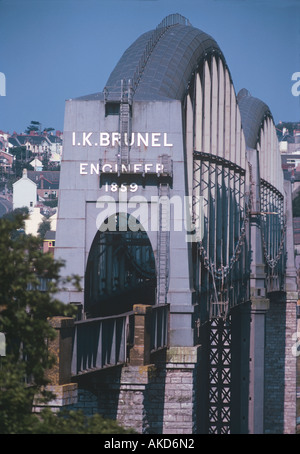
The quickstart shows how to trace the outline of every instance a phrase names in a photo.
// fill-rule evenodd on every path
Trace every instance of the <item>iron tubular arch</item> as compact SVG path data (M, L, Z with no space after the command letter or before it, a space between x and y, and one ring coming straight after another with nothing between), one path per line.
M246 150L239 111L233 86L229 72L220 53L210 52L202 61L194 75L185 101L186 131L192 131L192 136L187 144L187 165L192 167L192 182L193 208L195 213L199 197L202 197L204 218L204 235L197 245L193 255L194 267L194 285L199 296L199 316L201 323L215 318L227 316L231 308L246 301L249 296L248 282L250 270L247 240L250 213L249 196L246 192ZM224 110L224 103L228 108Z

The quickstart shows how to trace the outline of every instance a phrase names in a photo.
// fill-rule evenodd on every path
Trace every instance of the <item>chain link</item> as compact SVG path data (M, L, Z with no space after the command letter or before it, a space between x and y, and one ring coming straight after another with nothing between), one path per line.
M199 251L201 256L202 256L204 267L210 272L214 279L222 281L228 277L234 265L239 259L246 237L246 227L249 221L252 209L253 201L253 191L252 187L254 186L251 163L248 163L249 169L249 177L250 183L249 200L245 208L246 215L240 231L240 236L234 250L233 256L231 258L229 264L225 266L222 264L220 268L216 269L216 265L208 258L208 254L203 245L202 241L199 242ZM273 270L277 265L283 253L285 244L286 224L286 217L285 215L284 224L281 230L281 238L278 252L275 258L271 258L270 254L268 254L268 250L263 230L262 231L262 239L264 256L267 264Z
M246 227L249 221L251 212L252 202L252 188L250 183L250 189L249 200L245 207L245 212L246 214L240 232L240 236L235 247L233 255L230 260L228 265L224 266L222 264L220 268L216 269L216 266L208 257L207 251L205 249L201 240L199 243L199 252L202 257L204 266L211 274L214 279L223 281L227 278L231 271L235 263L239 260L239 256L241 255L243 245L245 244L246 234ZM252 167L249 162L249 167L250 179L251 181Z
M286 216L285 218L284 225L282 229L281 230L281 239L279 248L276 257L272 259L270 255L268 253L268 248L266 243L264 234L262 229L262 234L263 250L265 259L268 266L273 269L276 267L281 257L284 250L285 243L286 223Z

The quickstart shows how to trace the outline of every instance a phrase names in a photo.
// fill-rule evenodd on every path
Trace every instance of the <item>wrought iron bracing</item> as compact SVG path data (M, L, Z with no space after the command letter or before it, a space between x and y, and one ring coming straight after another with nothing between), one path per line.
M210 153L202 152L194 150L194 160L203 160L215 163L227 168L230 169L234 170L235 173L239 173L243 175L245 175L245 169L244 169L240 166L230 161L225 158L215 155L211 155Z
M208 434L229 434L231 422L231 322L229 317L225 322L223 319L215 319L210 322L209 343L209 384L208 397L209 401L208 408Z
M75 322L75 331L73 344L72 363L72 375L75 376L105 368L109 366L114 366L126 363L128 358L128 351L129 331L130 321L133 316L133 311L116 316L110 317L97 318Z
M105 369L109 367L124 365L129 362L129 350L133 347L135 339L134 335L135 327L135 321L134 310L129 312L117 315L106 317L99 317L75 322L75 330L73 339L72 360L72 375L77 376ZM152 353L168 346L169 309L169 304L163 305L156 305L152 307L149 322L149 327L151 335L149 348Z
M283 289L283 278L285 266L286 236L286 219L284 207L284 197L274 186L262 179L260 185L260 192L261 196L260 200L261 204L261 226L263 249L266 266L267 280L267 291L277 291Z
M150 347L151 353L165 347L168 345L169 321L169 304L157 304L152 307L151 314L151 336L150 343L151 343Z
M122 231L123 221L127 219L127 214L123 214L124 218L120 214L111 216L107 221L110 226L111 230L106 232L102 225L102 231L98 231L94 239L88 258L85 279L85 305L89 316L96 317L117 314L130 310L135 302L143 301L147 304L153 304L155 300L156 276L155 260L151 244L146 232L142 230L134 231Z
M198 249L201 259L199 274L199 290L201 294L201 302L206 297L206 303L202 305L202 319L211 318L226 317L230 308L244 301L246 297L248 266L246 255L246 237L250 214L250 209L245 193L245 170L239 166L223 158L200 152L194 152L194 161L193 195L196 204L198 195L203 196L204 234L203 238L198 244ZM204 306L206 310L206 317L203 313Z

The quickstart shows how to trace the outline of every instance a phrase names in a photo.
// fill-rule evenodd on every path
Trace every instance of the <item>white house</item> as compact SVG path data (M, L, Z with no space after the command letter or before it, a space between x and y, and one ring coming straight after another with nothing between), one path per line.
M33 159L30 163L30 164L36 172L37 171L42 171L43 169L43 165L41 161L38 159L37 158Z
M37 185L33 181L28 178L27 173L27 169L24 169L22 178L17 181L13 184L13 209L25 207L28 207L29 211L33 211L33 209L37 202Z
M39 207L35 207L29 214L29 216L27 220L25 220L25 232L26 234L30 234L34 236L38 236L38 229L41 223L43 222L44 216L41 212L40 208ZM56 213L48 218L48 219L50 223L50 230L52 231L56 231L57 213L56 211Z

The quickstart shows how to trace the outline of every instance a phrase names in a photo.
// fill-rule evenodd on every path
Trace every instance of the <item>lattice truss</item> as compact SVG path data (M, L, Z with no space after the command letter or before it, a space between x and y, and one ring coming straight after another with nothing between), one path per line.
M188 166L189 190L192 195L193 219L196 226L200 216L204 217L203 228L199 240L194 248L194 284L198 294L200 325L205 322L209 323L208 394L208 433L229 433L231 421L231 350L230 309L248 299L249 265L249 256L247 248L247 237L250 213L249 196L246 192L246 149L239 111L232 82L227 68L221 54L213 53L201 62L190 86L186 102L186 143ZM200 201L203 210L197 209Z
M204 216L203 231L197 245L197 251L194 255L194 285L199 294L201 323L214 318L226 317L230 308L245 301L247 294L247 281L249 277L249 271L246 240L249 217L248 201L246 191L246 163L245 140L243 135L240 115L231 78L221 53L215 52L199 63L198 69L190 86L186 101L186 143L189 179L189 189L193 199L193 218L196 225L199 216ZM196 209L201 199L202 210Z
M245 173L242 168L221 158L213 157L207 154L194 152L194 192L198 191L202 196L204 223L204 235L198 246L201 262L199 268L199 284L202 306L204 295L206 300L206 309L209 319L227 315L229 309L235 305L244 301L246 294L246 256L245 251L246 229L249 219L245 204Z
M281 169L281 157L274 122L270 113L266 112L264 118L261 123L257 147L259 153L260 165L260 221L261 227L263 252L266 266L266 276L267 292L283 290L286 252L286 209L284 195L283 173Z
M286 217L284 207L284 200L283 196L274 186L262 179L260 187L261 201L261 227L263 247L263 251L266 265L267 285L267 291L278 291L282 290L284 284L283 280L285 264L286 248Z
M198 291L199 313L199 325L208 321L210 328L209 375L209 432L214 433L230 432L231 370L231 349L230 310L237 305L249 300L250 258L250 217L253 212L253 196L252 165L246 161L246 147L244 133L242 129L240 113L230 75L222 54L214 51L200 62L189 86L186 101L186 142L188 173L188 187L193 200L192 207L193 219L196 226L200 216L204 216L203 229L193 253L194 275L194 287ZM269 113L261 123L257 146L260 162L260 212L255 214L260 218L263 251L265 259L268 291L280 290L283 284L285 253L285 225L283 185L280 156L274 123ZM201 202L202 211L198 206Z
M208 433L215 434L230 433L231 411L231 336L230 317L226 321L220 319L215 319L211 322L210 337L210 342L209 361L210 365L209 372L209 397L208 420Z

